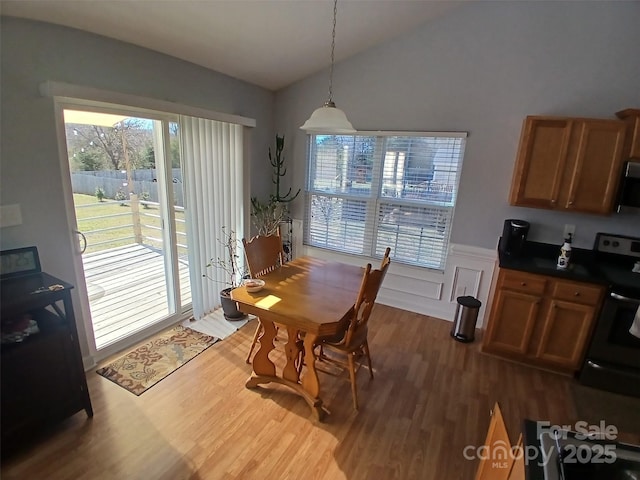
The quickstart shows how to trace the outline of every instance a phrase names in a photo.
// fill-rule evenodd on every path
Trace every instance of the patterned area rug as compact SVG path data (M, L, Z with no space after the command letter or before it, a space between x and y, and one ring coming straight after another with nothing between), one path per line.
M178 325L172 329L159 335L108 365L97 370L98 374L110 380L138 396L205 350L220 339Z

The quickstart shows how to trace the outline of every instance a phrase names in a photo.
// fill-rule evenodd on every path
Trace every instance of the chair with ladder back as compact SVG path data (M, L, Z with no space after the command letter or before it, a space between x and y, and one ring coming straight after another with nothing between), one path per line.
M377 297L380 288L390 264L390 248L387 248L379 269L372 270L372 264L366 265L359 292L353 308L351 319L345 326L345 330L337 335L329 337L320 337L315 345L319 348L318 360L336 364L349 370L354 409L358 410L358 403L356 379L356 360L362 357L366 358L371 379L373 379L373 371L367 336L368 332L367 324ZM347 363L333 356L326 356L325 350L346 356Z
M245 255L250 274L252 278L258 278L280 267L283 263L282 239L278 232L276 235L264 236L259 235L254 237L248 241L243 238L243 243ZM262 325L258 322L246 360L246 363L250 363L250 359L262 329Z

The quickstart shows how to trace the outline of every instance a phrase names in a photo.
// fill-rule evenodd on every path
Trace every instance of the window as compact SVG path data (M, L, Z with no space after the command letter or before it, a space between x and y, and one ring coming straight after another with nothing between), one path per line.
M311 135L309 143L304 242L308 245L348 253L381 258L386 247L391 246L394 260L402 263L444 270L452 220L464 150L466 133L378 133L368 135L363 132L357 135Z

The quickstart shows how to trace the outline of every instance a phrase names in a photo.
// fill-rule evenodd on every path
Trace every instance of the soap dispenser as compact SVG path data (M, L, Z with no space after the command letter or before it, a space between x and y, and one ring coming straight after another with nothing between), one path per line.
M568 269L570 260L572 245L571 247L572 237L571 233L569 233L567 238L565 238L564 243L561 248L559 256L557 262L557 269Z

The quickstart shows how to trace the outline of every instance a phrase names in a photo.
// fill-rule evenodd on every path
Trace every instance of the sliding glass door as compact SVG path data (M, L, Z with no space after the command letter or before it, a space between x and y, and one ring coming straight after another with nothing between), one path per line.
M74 209L72 228L78 236L78 246L86 288L86 298L97 351L113 346L134 335L141 335L155 325L182 317L191 307L191 291L187 253L183 184L179 153L178 124L171 118L119 108L91 107L80 105L64 105L64 126Z

